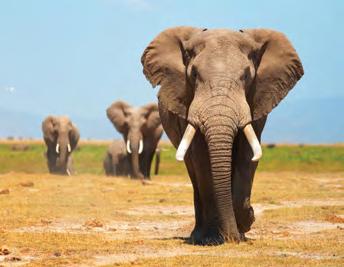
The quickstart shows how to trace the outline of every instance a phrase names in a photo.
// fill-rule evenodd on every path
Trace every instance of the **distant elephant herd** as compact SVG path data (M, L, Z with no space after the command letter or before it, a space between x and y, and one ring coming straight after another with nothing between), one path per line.
M107 176L129 176L133 178L149 179L151 166L154 155L156 155L155 174L158 174L160 159L160 152L157 148L158 143L162 135L163 130L158 112L158 105L153 103L144 106L135 108L122 101L115 102L106 110L107 116L114 126L123 135L123 140L115 140L108 148L103 162L103 166ZM74 123L67 116L48 116L42 123L43 138L47 147L46 155L48 168L50 173L70 175L74 172L72 164L72 159L71 154L76 147L80 137L79 131Z
M260 138L269 114L291 90L304 73L301 61L292 45L285 35L277 31L266 29L247 29L236 31L224 29L212 29L188 27L175 27L163 31L146 47L141 58L144 74L153 87L159 86L158 105L151 104L138 108L134 108L123 102L116 102L107 109L107 116L116 128L123 136L124 142L114 143L109 147L104 163L106 174L118 174L149 178L152 159L163 130L177 149L176 158L184 161L194 189L195 225L190 238L193 244L219 244L229 241L239 242L245 239L245 233L249 231L254 220L254 212L250 202L253 179L262 151L260 144ZM48 147L47 155L50 172L70 173L70 155L75 148L79 138L79 133L71 121L66 118L48 117L43 123L44 139Z

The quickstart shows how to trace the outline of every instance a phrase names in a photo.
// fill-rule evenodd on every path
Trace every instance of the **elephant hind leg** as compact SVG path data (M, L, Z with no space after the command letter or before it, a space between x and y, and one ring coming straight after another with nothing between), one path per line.
M105 174L108 176L113 175L113 170L111 162L112 161L109 155L107 155L104 160L103 165L104 166Z
M160 158L160 149L156 149L155 154L155 163L154 174L157 175L159 174Z

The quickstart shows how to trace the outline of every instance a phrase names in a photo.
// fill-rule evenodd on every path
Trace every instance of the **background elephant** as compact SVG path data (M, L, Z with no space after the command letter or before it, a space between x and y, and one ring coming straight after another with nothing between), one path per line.
M46 154L49 172L56 174L66 174L70 175L72 172L72 161L71 154L76 147L80 137L79 132L75 125L71 121L68 117L64 116L49 116L45 118L42 124L42 128L44 140L47 146L47 150Z
M131 177L136 178L150 178L150 171L152 160L163 131L158 111L158 107L157 104L152 103L141 107L135 108L122 101L116 101L107 110L107 116L116 128L123 136L130 159L131 167Z
M303 75L303 69L300 59L288 39L281 33L272 30L256 29L235 31L229 30L211 30L188 27L177 27L162 31L148 46L142 55L143 72L154 87L160 85L158 97L160 115L163 127L174 146L178 147L177 158L181 159L185 156L184 160L194 188L195 227L191 234L191 241L197 244L219 244L231 239L238 242L244 238L244 233L248 231L254 220L254 213L250 203L251 190L254 175L261 152L259 140L268 114L286 95Z
M103 164L106 175L111 176L109 175L120 176L125 176L130 175L130 159L127 154L126 147L125 143L121 140L116 140L112 143L111 143L106 153L106 155Z
M130 154L128 154L126 148L126 144L121 140L116 140L112 143L111 143L106 153L103 164L106 175L110 176L114 175L115 176L127 176L132 174L132 171ZM156 148L156 159L155 163L154 174L156 175L158 174L160 158L160 150Z

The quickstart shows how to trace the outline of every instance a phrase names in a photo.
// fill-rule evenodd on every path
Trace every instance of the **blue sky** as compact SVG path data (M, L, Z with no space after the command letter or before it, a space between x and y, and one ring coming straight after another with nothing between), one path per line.
M105 117L105 109L113 100L122 99L134 105L140 105L156 100L156 90L152 89L142 73L140 58L145 47L158 33L168 27L183 25L212 28L271 28L284 32L293 43L304 65L305 75L280 106L274 110L266 127L263 139L267 142L344 142L344 92L341 80L344 68L343 50L344 46L344 1L302 1L298 0L278 1L199 1L147 0L61 0L57 1L35 0L1 0L0 8L0 120L9 121L11 114L17 114L13 118L19 119L29 115L35 119L30 132L19 123L6 127L3 123L2 135L18 134L37 137L41 135L38 121L48 114L67 114L82 125L92 120L92 127L81 126L83 137L102 138L110 138L115 135L114 130ZM103 129L95 133L91 128ZM316 129L307 131L308 127Z

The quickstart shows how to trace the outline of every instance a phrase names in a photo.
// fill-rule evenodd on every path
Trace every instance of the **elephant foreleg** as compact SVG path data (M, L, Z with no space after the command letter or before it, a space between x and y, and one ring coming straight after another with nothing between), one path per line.
M109 155L106 155L105 159L104 160L103 165L105 172L106 175L108 176L113 175L112 165L111 160Z
M150 178L151 167L153 159L155 153L154 149L153 151L149 153L148 157L147 166L147 176L149 180Z
M190 157L194 172L192 180L194 189L195 209L196 221L198 227L196 233L198 234L193 234L192 241L196 244L218 243L221 238L217 227L218 221L214 199L213 185L209 155L203 152L209 150L203 136L197 131L192 144ZM190 165L188 160L185 164ZM197 155L202 155L201 157ZM188 174L192 177L190 173Z
M141 160L142 165L140 167L145 179L150 179L150 173L151 165L154 154L154 152L149 151L145 151Z
M202 215L202 206L201 199L199 194L198 185L195 172L194 169L191 158L189 154L186 154L184 159L187 170L193 186L194 200L195 221L195 225L193 231L191 232L190 241L193 243L198 243L197 239L198 240L200 240L202 235L202 220L203 222Z
M248 232L255 219L254 216L254 211L250 204L251 191L255 172L259 162L252 162L251 158L252 154L251 149L243 133L239 132L236 138L233 149L233 161L232 185L233 205L238 229L242 239L245 240L244 233ZM266 117L252 123L259 140L266 121Z

